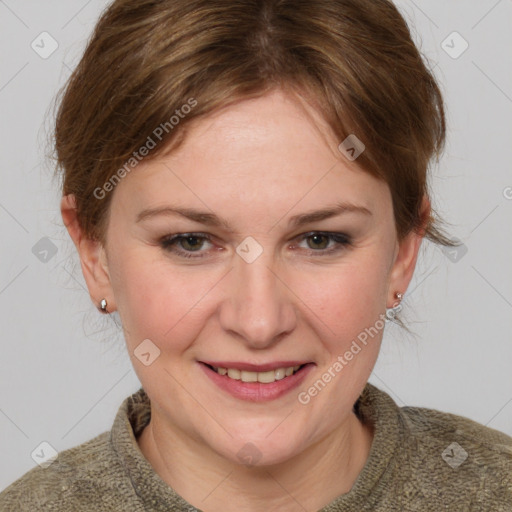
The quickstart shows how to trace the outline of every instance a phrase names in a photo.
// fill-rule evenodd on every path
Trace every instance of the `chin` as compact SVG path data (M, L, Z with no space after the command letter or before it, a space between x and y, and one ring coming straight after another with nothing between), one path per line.
M233 437L228 435L224 436L225 442L220 445L218 444L219 438L212 439L211 448L222 457L234 463L249 467L268 466L279 464L287 461L293 458L301 452L303 443L289 429L278 434L274 430L280 422L272 422L272 426L268 428L261 428L257 433L248 427L244 432L233 433ZM227 430L231 432L228 425ZM251 432L250 436L246 433ZM295 433L299 436L300 432Z

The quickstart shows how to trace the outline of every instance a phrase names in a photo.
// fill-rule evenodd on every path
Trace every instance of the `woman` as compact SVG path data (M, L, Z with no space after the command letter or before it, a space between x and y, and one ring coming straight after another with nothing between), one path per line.
M431 159L441 153L445 135L443 102L437 85L413 43L407 25L391 2L383 0L237 1L216 0L117 0L103 13L83 57L67 85L56 120L56 148L63 179L62 218L78 251L91 298L104 315L118 311L131 360L143 387L122 403L111 431L65 452L23 476L0 495L0 510L202 510L206 511L509 510L512 505L512 438L469 419L429 409L399 408L389 395L367 382L378 356L386 321L399 321L400 304L411 280L423 237L441 245L451 245L430 206L426 172Z

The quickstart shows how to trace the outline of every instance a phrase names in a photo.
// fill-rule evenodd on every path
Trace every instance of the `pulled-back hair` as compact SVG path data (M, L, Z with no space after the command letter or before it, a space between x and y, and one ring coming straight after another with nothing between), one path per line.
M112 179L126 174L134 165L134 152L154 141L145 158L149 160L178 147L184 139L190 121L241 100L258 97L278 87L307 99L321 114L341 142L353 133L366 146L356 162L364 171L385 181L391 192L396 227L399 240L412 230L419 231L432 241L444 245L453 244L439 226L440 221L433 209L428 219L421 218L420 207L424 195L428 195L427 172L432 159L441 155L445 139L445 116L441 91L413 41L407 23L392 2L385 0L115 0L101 15L82 58L63 90L56 118L55 141L58 169L62 171L62 193L75 195L78 220L85 235L103 242L113 187Z

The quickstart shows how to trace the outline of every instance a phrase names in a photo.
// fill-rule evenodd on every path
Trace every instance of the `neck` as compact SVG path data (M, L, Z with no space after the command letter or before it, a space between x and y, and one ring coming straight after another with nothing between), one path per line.
M222 457L197 440L192 440L183 432L169 431L154 415L138 439L139 447L158 475L184 499L199 509L206 509L210 512L229 512L243 510L254 512L273 510L291 511L319 510L340 495L349 492L367 460L373 438L373 431L370 425L363 425L353 411L344 423L337 429L293 458L282 463L264 466L247 466L234 463Z

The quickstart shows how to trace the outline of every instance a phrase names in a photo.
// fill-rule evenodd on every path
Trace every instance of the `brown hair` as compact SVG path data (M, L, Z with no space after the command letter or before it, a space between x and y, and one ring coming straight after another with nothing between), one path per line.
M385 0L161 0L116 0L104 11L97 24L81 60L64 88L56 119L55 136L58 169L63 171L62 194L75 194L78 220L86 236L105 242L105 229L112 193L98 195L98 189L112 191L112 177L121 177L133 167L134 153L152 140L157 143L144 158L151 159L179 146L191 121L241 99L258 97L276 87L300 94L318 109L341 142L352 133L367 147L356 162L367 172L386 181L391 191L398 239L426 224L424 235L433 242L444 245L455 245L438 226L440 222L433 209L428 219L419 218L422 196L428 195L427 170L433 155L439 159L445 140L445 117L441 91L412 40L407 24L392 2ZM161 126L159 141L154 141L156 128ZM180 115L177 125L169 120Z

